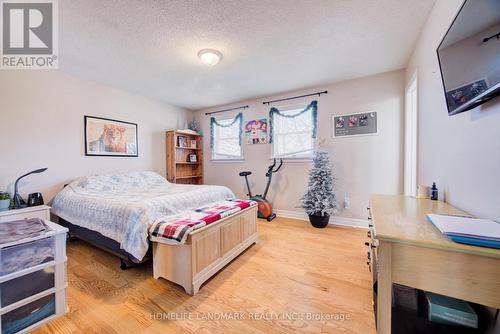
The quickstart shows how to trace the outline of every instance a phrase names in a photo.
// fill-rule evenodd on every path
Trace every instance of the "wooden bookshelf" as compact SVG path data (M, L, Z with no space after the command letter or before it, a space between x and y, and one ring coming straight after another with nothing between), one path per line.
M182 147L176 146L177 149L190 150L199 150L202 148L198 148Z
M189 175L185 176L179 176L176 178L177 180L184 179L201 178L202 176L200 175Z
M203 141L201 135L188 133L180 131L167 131L166 134L167 178L170 182L182 184L203 184ZM189 158L190 154L194 154L196 157L196 162L190 161ZM196 144L192 148L192 140Z

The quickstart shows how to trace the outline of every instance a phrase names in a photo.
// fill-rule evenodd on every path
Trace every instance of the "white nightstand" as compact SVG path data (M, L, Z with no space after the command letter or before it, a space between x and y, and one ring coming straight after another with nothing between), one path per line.
M46 205L38 205L40 206L26 207L27 208L9 210L0 212L0 222L20 220L24 219L33 218L39 218L45 220L50 220L50 207Z

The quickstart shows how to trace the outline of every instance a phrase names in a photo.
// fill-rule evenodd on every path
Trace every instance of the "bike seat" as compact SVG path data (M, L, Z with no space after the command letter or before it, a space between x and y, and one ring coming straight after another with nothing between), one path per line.
M239 175L240 176L247 176L252 174L252 172L248 171L242 171L244 172L240 172Z

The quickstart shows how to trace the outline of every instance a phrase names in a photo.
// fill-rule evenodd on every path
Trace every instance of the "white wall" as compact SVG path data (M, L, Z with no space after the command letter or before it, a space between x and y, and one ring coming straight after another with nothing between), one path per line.
M404 71L395 71L377 75L280 95L260 98L210 109L214 110L249 104L250 108L243 111L245 121L268 116L269 108L263 101L278 98L309 93L320 90L328 90L328 94L315 98L318 102L318 139L326 139L329 151L333 153L334 170L337 174L337 194L341 203L344 199L344 193L348 192L352 205L338 214L343 217L366 219L366 209L370 193L402 194L402 116L404 85ZM250 177L254 194L263 192L266 180L265 176L266 168L270 164L271 148L269 144L244 145L245 162L210 162L209 129L209 117L204 114L207 110L197 111L195 118L201 121L205 137L205 183L220 184L230 187L238 196L245 197L244 179L238 176L238 171L247 170L254 172ZM303 212L299 205L299 200L305 191L308 179L309 162L287 162L281 171L274 176L270 193L270 197L276 209ZM332 115L362 112L373 110L378 112L379 135L332 139ZM216 115L220 117L234 116L238 111Z
M471 111L448 117L436 53L437 47L462 4L463 0L438 0L435 5L425 25L418 43L412 55L406 71L406 77L408 81L414 72L418 70L418 115L419 119L418 144L418 184L431 184L434 180L444 193L446 201L475 215L500 220L500 98L495 99Z
M11 190L12 184L18 176L37 168L48 167L47 171L42 174L28 176L22 184L21 193L25 196L28 192L42 191L47 202L66 183L77 177L94 173L142 170L152 170L165 175L165 146L164 131L170 129L184 126L184 120L192 114L181 109L104 85L70 76L58 71L24 70L26 71L1 71L0 76L0 190ZM88 115L104 117L137 123L139 131L139 158L104 157L87 157L84 153L84 115Z

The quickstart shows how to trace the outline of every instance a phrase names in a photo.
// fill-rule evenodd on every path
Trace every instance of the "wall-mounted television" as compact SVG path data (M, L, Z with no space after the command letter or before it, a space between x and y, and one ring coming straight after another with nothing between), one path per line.
M446 33L437 50L440 68L449 115L457 114L472 109L485 102L492 99L500 94L500 0L466 0Z

